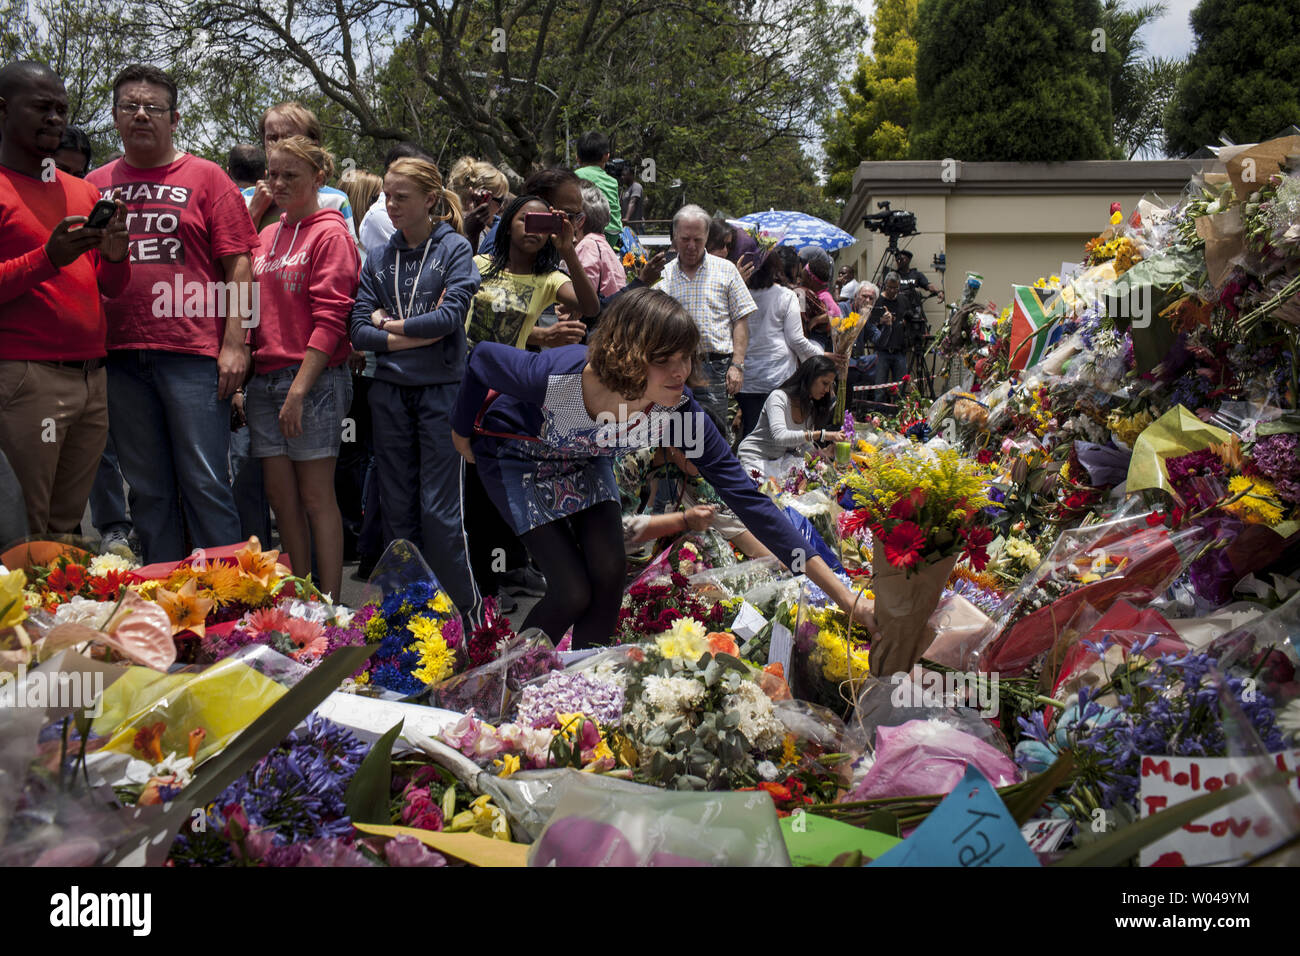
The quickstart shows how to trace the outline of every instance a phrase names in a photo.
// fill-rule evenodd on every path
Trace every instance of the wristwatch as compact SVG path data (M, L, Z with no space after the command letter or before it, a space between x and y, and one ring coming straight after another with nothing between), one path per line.
M739 363L732 361L730 365L743 372L744 370L744 363Z

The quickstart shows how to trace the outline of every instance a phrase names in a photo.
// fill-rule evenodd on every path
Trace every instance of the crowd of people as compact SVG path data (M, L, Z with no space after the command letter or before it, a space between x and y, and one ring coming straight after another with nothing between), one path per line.
M180 114L174 81L156 66L128 66L113 82L112 114L122 153L95 169L86 134L67 125L68 98L61 79L43 64L23 60L0 68L0 502L0 545L26 535L76 533L87 509L104 546L156 563L256 535L269 547L274 529L294 568L337 596L346 555L356 554L363 577L395 538L412 540L468 622L482 621L485 596L509 605L520 587L542 593L525 622L558 640L572 626L576 647L601 642L613 633L628 555L652 538L713 526L752 556L771 554L808 575L870 627L867 612L756 484L784 456L827 447L844 436L833 428L835 388L849 361L831 351L830 319L848 308L870 313L863 340L878 350L877 373L896 377L896 275L880 291L815 248L766 247L694 204L672 216L672 253L654 255L629 282L620 246L644 221L644 193L627 163L610 173L610 140L596 130L580 137L577 167L536 170L516 188L492 163L466 156L443 173L418 143L396 144L377 173L348 167L339 178L316 117L299 103L280 103L262 116L259 142L231 148L225 169L174 146Z

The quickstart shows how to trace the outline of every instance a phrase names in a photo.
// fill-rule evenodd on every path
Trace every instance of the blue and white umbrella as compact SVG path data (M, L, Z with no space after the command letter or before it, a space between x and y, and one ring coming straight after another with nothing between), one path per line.
M832 224L803 212L770 210L766 212L751 213L735 221L771 233L783 233L782 244L800 249L806 246L816 246L831 252L852 244L856 241L853 236Z

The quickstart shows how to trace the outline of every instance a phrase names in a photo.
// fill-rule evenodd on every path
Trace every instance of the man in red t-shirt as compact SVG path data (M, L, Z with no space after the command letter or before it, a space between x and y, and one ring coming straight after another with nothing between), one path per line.
M240 524L229 482L230 396L243 385L251 360L245 337L257 320L251 254L259 242L239 191L220 166L173 148L173 134L179 120L174 81L156 66L135 65L125 68L114 82L113 116L124 147L123 157L94 171L86 178L103 193L126 203L132 270L126 293L107 304L109 406L111 427L146 563L180 559L186 552L185 531L194 547L230 544L240 538Z
M119 295L128 283L126 209L121 204L107 228L95 229L83 225L99 197L95 188L58 170L54 160L66 122L68 99L61 79L43 63L20 61L0 68L0 450L10 463L22 489L29 534L71 533L79 527L108 433L105 358L106 317L100 297Z

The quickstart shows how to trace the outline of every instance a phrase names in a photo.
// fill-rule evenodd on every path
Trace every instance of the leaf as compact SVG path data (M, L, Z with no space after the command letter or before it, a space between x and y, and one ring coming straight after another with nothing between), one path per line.
M345 792L345 804L349 818L354 822L387 825L392 823L390 800L392 781L391 754L393 744L405 723L403 718L381 736L364 758Z
M877 810L871 814L861 826L864 829L882 833L894 837L901 838L901 831L898 819L894 814L884 810Z
M1056 789L1065 781L1074 765L1073 753L1065 750L1048 769L1027 781L1024 789L1002 799L1018 825L1023 826Z
M1114 832L1082 849L1070 852L1053 866L1113 866L1127 864L1143 847L1211 811L1241 798L1257 787L1268 786L1291 779L1295 774L1278 772L1246 782L1183 802Z

